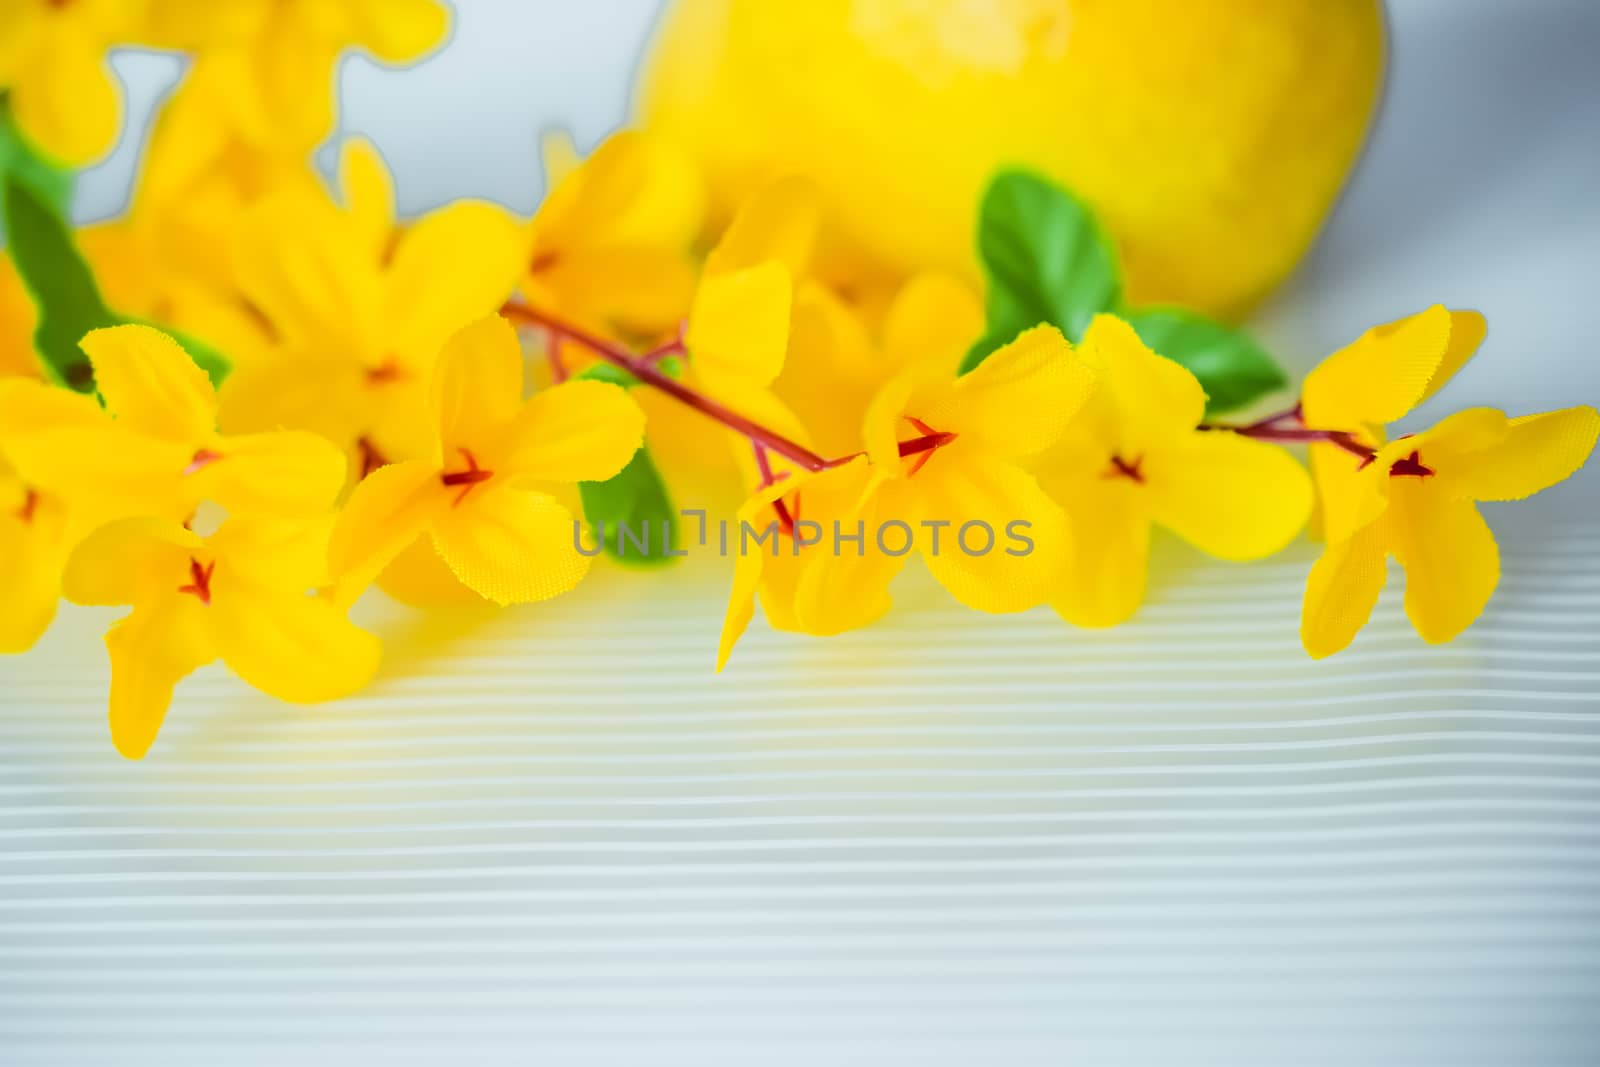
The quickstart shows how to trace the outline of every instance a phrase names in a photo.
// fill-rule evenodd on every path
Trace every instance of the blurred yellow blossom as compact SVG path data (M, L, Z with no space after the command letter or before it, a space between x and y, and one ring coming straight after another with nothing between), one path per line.
M291 703L314 703L346 697L368 684L382 655L377 638L351 624L331 602L307 593L325 582L328 520L233 519L207 539L171 520L131 518L104 525L80 543L68 562L63 581L65 597L78 604L132 606L132 612L113 626L105 638L111 662L109 717L112 741L125 758L142 759L157 736L178 681L219 657L239 677L262 692Z
M1099 314L1087 330L1079 351L1102 375L1102 387L1059 445L1038 463L1045 491L1066 509L1073 547L1050 602L1066 620L1081 626L1111 626L1126 620L1139 607L1145 587L1150 526L1158 523L1211 555L1230 560L1258 559L1283 549L1304 526L1312 504L1311 482L1302 466L1281 447L1226 432L1200 430L1207 397L1188 369L1151 351L1125 321Z
M600 332L652 338L675 329L686 313L696 274L688 253L702 222L704 194L699 174L676 146L641 132L625 131L611 136L580 164L571 143L562 135L550 135L545 142L546 181L551 191L530 225L530 253L522 283L523 295L530 305Z
M499 308L509 296L525 261L524 229L506 210L485 202L458 200L404 227L393 239L380 239L381 185L369 162L356 164L360 177L348 174L347 190L362 189L359 210L341 210L325 196L289 191L269 198L247 214L237 227L234 264L242 295L267 323L272 343L254 358L241 358L222 390L222 424L231 430L257 431L280 426L319 432L345 450L356 478L394 460L418 456L425 442L428 385L439 348L462 325Z
M34 346L33 335L37 318L34 305L9 255L0 251L0 378L21 377L38 378L41 374L41 367Z
M447 343L433 372L430 395L431 438L425 458L396 463L372 473L356 487L336 526L330 556L337 599L349 603L420 536L425 535L460 581L485 599L504 604L542 600L570 590L586 575L590 561L577 544L572 513L538 485L609 479L627 464L642 441L644 417L623 388L599 381L571 381L522 400L524 363L515 332L506 320L494 315L462 329Z
M91 362L104 410L89 397L24 379L0 383L0 416L6 456L27 484L74 502L81 501L108 515L154 515L185 521L201 501L211 500L234 514L308 515L331 508L344 481L344 460L329 442L313 434L291 431L225 436L216 431L216 395L211 383L173 338L146 326L126 325L91 331L80 344Z
M114 44L129 43L145 30L145 0L0 0L0 93L5 93L19 129L45 154L73 167L90 164L109 152L115 144L123 119L122 91L111 70L107 55Z
M156 42L196 53L192 79L207 86L221 108L222 125L252 145L266 150L307 153L332 131L338 58L347 48L365 51L384 63L402 64L419 58L445 41L450 25L450 8L437 0L152 0L152 36Z
M5 590L0 605L0 655L27 652L44 632L55 614L61 573L69 546L66 503L25 483L4 459L4 429L0 426L0 590Z

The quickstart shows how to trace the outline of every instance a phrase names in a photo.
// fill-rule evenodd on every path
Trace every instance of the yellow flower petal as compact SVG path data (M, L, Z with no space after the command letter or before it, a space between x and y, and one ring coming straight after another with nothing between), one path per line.
M1148 502L1144 489L1127 479L1079 478L1069 484L1051 485L1051 495L1063 505L1070 531L1070 550L1059 578L1050 592L1050 605L1064 620L1081 627L1109 627L1122 623L1134 614L1145 595L1150 521L1146 509Z
M1243 561L1262 558L1283 549L1304 527L1312 506L1312 485L1304 468L1283 448L1226 432L1194 432L1173 449L1149 456L1143 465L1153 518L1202 550L1218 558Z
M430 536L424 535L412 541L383 571L377 581L379 588L390 597L408 605L427 608L467 605L487 606L483 598L462 584L440 557Z
M229 569L244 574L253 582L275 589L300 592L330 583L328 549L336 514L329 513L307 518L258 517L229 519L207 540L212 553L229 560Z
M949 446L912 480L916 493L917 546L930 572L955 599L974 610L996 613L1024 611L1046 601L1068 556L1069 529L1061 508L1046 495L1032 475L957 444ZM1031 540L1031 549L1015 538L1018 532ZM936 530L926 524L940 522L947 524Z
M1422 396L1423 401L1432 396L1460 370L1476 353L1487 333L1487 325L1484 316L1480 312L1469 310L1451 310L1450 315L1450 330L1445 352Z
M190 560L208 553L203 539L176 521L148 518L129 518L103 525L83 539L71 553L62 578L62 593L72 603L101 606L135 604L158 599L177 590L188 570Z
M498 311L513 291L527 259L527 240L522 226L503 208L480 201L457 201L418 220L403 233L386 276L384 319L389 346L414 364L425 365L462 325Z
M168 709L177 682L216 658L215 646L210 634L206 607L195 597L171 595L139 605L132 614L114 624L105 638L111 665L109 721L112 740L119 753L129 759L142 759L154 742Z
M99 40L61 33L47 58L37 57L29 65L27 77L9 86L9 105L18 125L46 154L74 168L94 162L112 150L122 124L122 94Z
M1338 446L1324 443L1313 443L1307 448L1317 494L1319 537L1331 544L1339 543L1376 519L1387 505L1387 472L1375 461L1364 464L1362 458Z
M573 589L587 573L592 560L580 553L574 543L575 529L572 514L547 494L504 487L492 487L469 494L459 505L444 509L434 520L431 533L440 555L463 583L490 601L503 605L545 600Z
M276 589L256 582L239 573L230 560L222 560L215 573L208 612L218 654L232 671L253 687L277 699L298 704L323 702L349 696L370 683L382 656L379 639L351 623L334 604L301 591Z
M930 361L953 376L966 353L979 338L984 328L984 310L976 295L968 285L950 276L934 272L925 272L912 277L896 294L887 311L883 326L883 354L886 365L897 370L917 361Z
M1507 421L1505 436L1490 448L1461 457L1459 471L1446 459L1440 459L1439 482L1456 494L1479 500L1516 500L1528 497L1568 478L1586 463L1600 435L1600 414L1592 407L1580 406L1547 413L1524 416Z
M9 256L0 251L0 379L11 377L41 378L41 365L34 347L33 336L36 325L36 313L34 305Z
M1391 550L1406 569L1405 608L1419 635L1429 643L1449 642L1466 629L1481 613L1499 581L1499 553L1492 534L1473 502L1451 496L1443 487L1430 484L1431 479L1391 478L1391 503L1387 520L1391 533Z
M742 204L716 247L707 258L705 269L708 275L738 272L769 261L776 261L783 265L791 277L798 278L805 274L816 239L821 217L820 203L815 189L810 183L798 178L782 178L756 190Z
M535 256L561 256L575 249L613 246L686 248L699 232L704 210L704 186L693 162L680 146L640 131L623 131L605 140L583 164L566 175L550 174L550 191L534 222Z
M1303 602L1300 629L1302 644L1311 657L1321 659L1345 649L1368 620L1386 581L1386 522L1381 519L1370 523L1340 541L1332 541L1311 569Z
M766 546L758 547L752 542L749 551L734 550L735 561L733 582L720 634L715 669L719 674L723 671L735 646L754 617L755 600L765 567L771 561ZM795 475L778 483L762 487L740 506L730 527L730 546L743 545L743 524L748 523L759 533L775 515L771 509L774 502L802 485L807 475Z
M335 602L348 607L409 544L427 529L434 516L450 506L451 494L442 486L438 469L429 464L413 461L388 465L367 476L356 487L339 515L330 540L328 557Z
M562 128L548 130L541 135L539 145L540 158L545 180L545 190L549 192L561 185L580 167L582 160L570 131Z
M1044 325L1029 330L990 356L974 370L956 379L930 407L911 412L937 431L953 432L999 456L1018 458L1034 455L1056 444L1096 388L1097 374L1077 356L1071 343L1053 326Z
M383 355L374 349L385 335L382 323L384 291L379 269L368 253L359 224L322 197L296 188L267 197L237 220L232 245L232 266L241 294L264 314L286 346L351 361Z
M705 278L695 294L685 339L698 375L709 383L731 382L756 387L773 382L783 367L790 329L792 277L780 263L766 262L758 266Z
M208 377L174 339L158 330L140 325L124 325L90 331L79 343L94 367L96 385L110 412L124 425L148 435L180 443L197 445L214 431L216 418L216 393Z
M5 500L6 511L0 514L0 591L0 654L18 654L31 648L48 627L55 614L61 588L67 533L66 512L58 500L36 495L17 507Z
M479 319L455 333L440 352L434 372L431 401L444 463L455 462L460 448L480 447L487 430L497 429L515 419L521 407L524 374L522 350L513 326L498 314Z
M1332 354L1307 376L1301 393L1306 424L1319 429L1359 430L1366 424L1384 425L1405 416L1469 357L1484 334L1483 318L1475 312L1452 312L1437 304L1420 313L1370 329L1350 345Z
M1110 314L1099 314L1091 322L1077 351L1101 374L1100 394L1095 406L1114 409L1115 414L1109 421L1117 439L1109 442L1120 455L1140 455L1195 428L1203 418L1207 398L1197 379L1186 368L1149 350L1129 324Z
M356 22L354 35L357 42L385 63L402 63L414 60L435 49L445 41L450 31L451 9L435 0L384 0L380 3L359 3L351 5L350 15Z
M186 518L194 503L182 492L181 473L192 457L192 449L134 433L115 424L91 399L30 381L14 380L0 384L0 450L25 483L64 498L88 516L106 519L138 514Z
M364 237L364 243L374 257L380 257L392 237L395 225L395 212L393 183L383 157L371 142L361 137L349 137L341 146L338 177L340 192L345 207Z
M642 444L645 422L643 412L623 388L609 383L575 379L536 394L525 402L512 423L502 450L496 457L507 473L523 481L569 482L604 481L621 471Z
M222 438L214 447L216 458L205 462L187 479L195 493L224 507L230 514L296 517L315 515L332 507L345 485L347 462L341 450L321 435L300 431L281 431Z
M552 264L538 272L539 284L555 298L544 300L552 312L602 328L612 328L634 334L651 336L673 330L688 312L695 288L696 270L685 254L675 247L614 245L594 248L580 247L564 251Z

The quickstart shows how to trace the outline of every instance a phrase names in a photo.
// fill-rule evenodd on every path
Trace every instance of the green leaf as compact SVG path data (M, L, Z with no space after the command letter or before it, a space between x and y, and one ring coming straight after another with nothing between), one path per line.
M622 471L605 482L579 482L579 490L585 516L590 525L603 532L603 547L608 554L623 563L644 566L661 565L676 557L671 552L678 542L678 517L647 448L641 447Z
M126 322L107 308L89 268L77 250L66 222L32 186L15 172L4 175L4 215L9 244L9 250L18 271L40 312L34 344L48 371L61 383L85 393L93 388L92 370L77 343L89 330Z
M998 346L1039 323L1052 323L1077 342L1095 314L1118 304L1121 284L1114 248L1086 206L1058 185L1025 170L1000 171L987 188L979 211L978 248L988 281L986 337L968 358L963 369L970 370Z
M576 380L595 380L617 385L626 389L630 389L640 384L638 379L627 371L613 364L605 362L598 362L572 377ZM682 362L677 356L669 356L662 359L656 364L657 368L669 377L676 379L680 378L682 373Z
M1288 383L1285 374L1268 353L1246 333L1181 308L1153 308L1126 313L1127 320L1151 350L1188 368L1198 379L1208 395L1207 414L1217 414L1241 408Z
M68 214L74 187L74 176L71 171L54 165L38 153L16 127L9 108L0 100L0 174L12 175L35 192L41 200L59 216L64 217Z

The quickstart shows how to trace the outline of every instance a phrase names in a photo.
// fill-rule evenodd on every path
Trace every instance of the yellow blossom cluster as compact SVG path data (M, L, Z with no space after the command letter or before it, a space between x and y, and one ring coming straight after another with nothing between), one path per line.
M7 263L0 278L0 652L25 652L48 627L58 601L132 608L109 632L111 738L126 757L146 754L182 677L218 658L249 685L289 702L335 700L367 685L379 666L379 640L348 621L349 608L374 585L413 604L473 598L504 605L546 600L579 584L597 552L584 488L611 484L647 456L678 502L726 509L737 529L775 527L770 544L732 554L732 592L715 662L720 670L760 604L771 626L824 636L866 626L889 610L891 583L914 555L957 602L985 613L1049 606L1076 626L1111 626L1132 617L1144 596L1150 528L1158 525L1222 560L1257 560L1282 550L1312 521L1326 549L1309 574L1301 638L1315 658L1343 649L1371 614L1393 555L1406 570L1406 610L1423 640L1448 642L1478 618L1499 578L1496 545L1473 502L1523 498L1571 475L1594 449L1600 418L1589 406L1515 419L1485 408L1460 412L1425 432L1388 441L1385 429L1439 389L1475 351L1486 330L1479 314L1434 307L1365 333L1314 370L1289 411L1245 425L1208 421L1206 387L1113 310L1095 315L1075 341L1049 321L1015 331L974 367L964 360L986 331L984 299L966 280L932 272L895 278L826 258L829 213L806 183L776 175L719 230L709 231L696 167L672 145L640 131L616 133L584 160L565 140L546 142L547 198L531 220L484 201L460 200L414 219L397 219L390 175L371 144L345 140L331 185L309 169L308 153L333 125L332 67L352 45L394 62L419 56L443 37L447 13L435 2L1 0L0 82L18 127L47 156L80 163L107 150L119 125L104 53L123 44L183 48L195 56L188 78L157 121L128 216L76 236L110 305L141 320L92 330L80 341L94 391L78 393L40 372L33 301ZM173 334L203 337L232 363L217 385ZM1309 470L1286 446L1308 449Z

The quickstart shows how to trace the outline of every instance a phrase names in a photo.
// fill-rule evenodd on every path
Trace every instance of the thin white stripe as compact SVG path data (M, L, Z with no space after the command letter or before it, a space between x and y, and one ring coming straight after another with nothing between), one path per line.
M1507 843L1495 846L1412 846L1331 853L1281 852L1270 853L1137 855L846 860L710 861L687 863L547 863L413 868L305 869L260 871L222 870L43 872L0 875L0 885L21 886L196 884L250 883L451 881L517 877L700 877L708 875L801 877L805 875L1011 873L1068 871L1177 870L1189 879L1197 869L1367 867L1386 861L1436 865L1446 862L1497 863L1559 859L1567 862L1556 866L1588 867L1586 862L1562 847ZM1587 876L1600 886L1600 872L1588 869Z
M385 755L354 759L328 759L299 748L305 759L256 765L251 771L256 783L290 774L311 773L318 777L356 770L448 769L505 766L664 766L785 761L873 761L946 758L974 762L989 760L1045 760L1050 758L1122 755L1309 752L1441 742L1453 751L1395 759L1488 757L1498 759L1539 758L1543 753L1511 752L1504 745L1527 744L1564 749L1600 743L1600 732L1549 734L1483 731L1436 731L1330 738L1261 741L1127 744L936 745L900 743L863 748L788 748L768 750L661 752L644 749L635 738L610 735L562 736L563 751L434 754L410 758ZM101 758L77 762L53 760L52 770L73 776L72 786L125 780ZM181 765L185 778L237 774L239 761L207 762L190 758ZM625 743L636 750L620 752L574 752L580 743L597 740ZM1471 741L1493 744L1488 752L1457 750ZM0 773L33 774L32 768L0 766ZM1600 759L1563 752L1557 759ZM1038 773L1044 769L1013 766L1018 773ZM1305 765L1274 763L1275 768L1297 769ZM386 738L362 747L387 747ZM249 750L252 746L242 742L228 747ZM341 747L319 746L318 753ZM67 746L68 751L80 751L82 746Z
M17 938L69 932L97 938L85 952L113 946L107 938L121 934L157 939L135 945L177 945L178 935L206 938L201 944L225 953L232 943L213 940L218 933L273 932L273 944L283 944L285 933L306 932L318 945L329 942L325 934L361 931L484 931L499 935L511 929L598 929L609 932L635 926L651 931L667 929L836 925L935 927L980 924L1035 929L1035 924L1066 923L1092 929L1119 922L1135 922L1139 929L1185 928L1202 919L1207 925L1228 922L1251 928L1274 924L1298 930L1308 915L1332 922L1415 924L1420 919L1447 917L1493 920L1525 910L1531 917L1590 917L1600 911L1600 899L1587 887L1567 894L1545 889L1517 894L1465 891L1453 898L1444 892L1407 898L1382 889L1364 899L1358 890L1332 897L1317 894L1275 895L1224 894L1199 906L1178 886L1166 886L1166 894L1146 891L1144 902L1088 903L1067 900L1040 906L1008 900L1001 906L926 906L915 900L891 900L876 908L846 908L831 904L787 908L695 907L674 910L624 911L606 907L584 911L561 909L490 911L483 908L374 916L368 903L360 914L269 916L241 912L232 896L128 898L118 910L139 910L144 904L178 909L172 917L146 915L132 919L85 918L76 920L29 919L23 922L0 922L0 932ZM30 900L14 910L36 914L43 909ZM66 902L61 910L89 910L78 902ZM225 913L218 916L196 916L207 908Z

